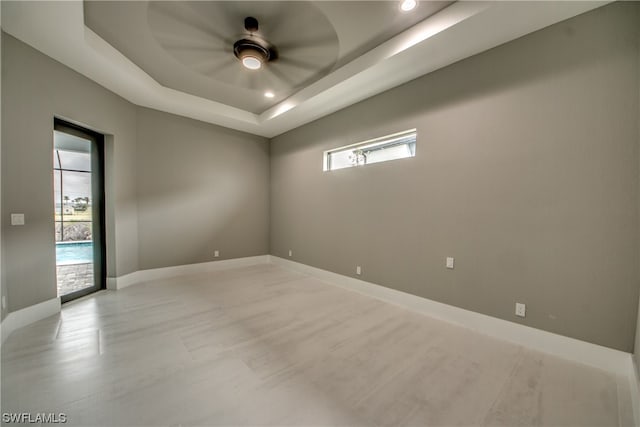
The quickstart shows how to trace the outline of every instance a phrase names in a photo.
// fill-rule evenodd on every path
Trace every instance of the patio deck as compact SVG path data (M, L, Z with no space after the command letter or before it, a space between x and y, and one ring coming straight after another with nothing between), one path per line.
M57 278L58 296L65 295L72 292L92 286L93 286L93 263L83 263L79 264L59 265L57 267Z

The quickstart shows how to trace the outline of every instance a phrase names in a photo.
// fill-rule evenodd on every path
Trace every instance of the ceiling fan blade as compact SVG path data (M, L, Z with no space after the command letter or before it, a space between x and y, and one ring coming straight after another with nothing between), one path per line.
M227 63L231 62L228 57L224 56L201 56L194 60L193 60L188 63L188 66L194 69L203 74L208 74L207 70L214 70L218 68L224 68Z
M188 3L166 2L152 2L153 10L159 12L172 19L190 28L195 29L223 43L227 43L227 37L223 34L215 30L211 24L201 21L200 15L191 8L182 7L182 5L188 5ZM188 13L197 19L190 19L191 17L184 16L184 12ZM180 5L181 9L180 10L176 9L176 5Z
M165 31L155 31L154 33L163 46L169 48L177 48L201 46L202 47L218 46L222 45L227 46L232 46L233 42L232 38L225 38L221 44L218 40L214 41L210 39L206 39L191 37L185 34L170 33Z
M198 46L186 44L170 43L164 43L163 46L167 49L179 50L186 51L198 51L214 53L232 53L232 50L220 47L208 46Z
M229 59L217 64L207 67L203 67L201 70L202 73L208 76L213 76L218 73L234 65L238 65L235 59Z
M228 3L235 3L225 1L219 2L199 1L191 1L177 2L185 5L201 23L204 26L219 35L219 37L227 42L233 43L237 37L238 33L243 32L242 21L236 20L230 13L228 9L225 5Z
M301 60L290 57L279 57L278 62L280 64L294 67L310 71L318 72L318 65L314 64Z
M264 71L268 74L272 75L277 79L283 82L292 89L296 88L298 85L284 73L278 69L278 64L268 64Z
M278 89L278 92L282 87L282 85L277 77L275 77L271 71L271 64L266 67L261 74L261 83L262 85L260 89Z
M244 69L239 65L237 72L234 72L229 82L235 86L246 90L262 92L266 88L270 87L269 80L265 78L266 76L263 69L258 74Z
M277 7L272 16L278 20L270 23L271 19L265 23L265 31L267 31L266 35L275 45L280 40L289 40L293 34L303 34L311 28L315 28L314 15L307 13L303 13L308 9L304 2L279 1L274 3ZM268 29L266 25L269 25Z
M282 50L291 50L304 49L312 47L332 47L336 41L336 37L332 35L323 35L325 36L314 38L310 38L306 39L303 37L297 37L294 41L290 41L278 42L274 41L274 44L277 44L278 48Z

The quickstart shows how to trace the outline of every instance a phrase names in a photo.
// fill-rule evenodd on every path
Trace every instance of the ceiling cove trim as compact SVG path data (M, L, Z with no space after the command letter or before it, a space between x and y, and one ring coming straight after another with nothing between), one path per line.
M457 2L437 13L333 72L259 115L217 102L164 87L95 33L84 25L83 2L71 1L31 2L25 1L2 1L2 30L8 33L135 104L266 137L273 137L465 58L553 24L604 5L611 1L586 1L524 2L481 1Z

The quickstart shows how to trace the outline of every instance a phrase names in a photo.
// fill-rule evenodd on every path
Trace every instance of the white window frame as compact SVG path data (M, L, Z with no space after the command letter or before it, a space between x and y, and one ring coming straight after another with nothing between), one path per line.
M397 143L413 136L413 142L400 142L400 144L412 144L412 155L405 157L401 157L385 160L384 161L398 160L404 158L408 158L415 157L415 153L417 142L417 131L415 128L375 138L360 142L332 149L324 151L323 156L323 171L327 172L354 167L366 166L366 155L364 163L360 163L356 159L356 163L350 166L346 166L339 168L331 168L331 155L335 153L341 152L352 149L355 154L356 149L369 152L382 149L393 146Z

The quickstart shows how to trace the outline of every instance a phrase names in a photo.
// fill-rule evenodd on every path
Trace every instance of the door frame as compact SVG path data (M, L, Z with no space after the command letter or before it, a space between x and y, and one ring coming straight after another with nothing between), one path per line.
M54 130L72 135L91 141L92 148L91 156L92 206L92 230L94 286L83 289L61 296L61 304L106 288L106 264L105 203L104 156L104 135L58 118L54 118Z

